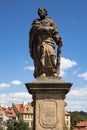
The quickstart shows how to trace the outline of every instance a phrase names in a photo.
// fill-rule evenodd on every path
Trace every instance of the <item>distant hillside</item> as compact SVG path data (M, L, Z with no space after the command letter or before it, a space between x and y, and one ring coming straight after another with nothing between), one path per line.
M81 121L87 121L87 112L79 111L81 112L75 111L73 112L69 112L71 115L71 130L73 130L74 126Z

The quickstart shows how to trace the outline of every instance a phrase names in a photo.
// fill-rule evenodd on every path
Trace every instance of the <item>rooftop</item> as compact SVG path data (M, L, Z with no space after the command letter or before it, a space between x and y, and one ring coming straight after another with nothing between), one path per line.
M22 104L13 104L15 108L16 108L19 113L24 114L30 114L28 113L33 114L33 107L31 105L25 104L26 105Z

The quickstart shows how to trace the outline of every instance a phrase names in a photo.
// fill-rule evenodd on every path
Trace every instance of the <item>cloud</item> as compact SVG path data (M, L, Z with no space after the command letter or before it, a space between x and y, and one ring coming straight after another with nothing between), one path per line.
M69 69L70 68L71 68L76 65L77 65L76 61L72 60L62 57L61 59L60 72L60 76L66 76L67 75L65 71Z
M82 87L84 88L79 87L81 88L78 88L71 90L70 91L67 95L67 97L72 98L79 98L79 99L83 98L87 99L87 87Z
M78 77L80 77L84 79L85 80L87 80L87 70L85 73L79 74L78 73Z
M60 69L62 70L66 70L73 67L74 66L78 64L73 60L72 60L62 57L61 60L61 64Z
M0 86L0 88L6 88L10 87L10 84L6 83L1 83Z
M34 71L34 66L28 66L24 67L24 70L29 70Z
M78 64L73 60L72 60L62 57L61 59L60 72L61 77L62 76L66 75L65 70L66 70L73 67L74 66ZM24 67L24 70L29 70L34 71L34 66L28 66Z
M4 105L5 106L9 106L10 105L11 107L12 103L18 103L20 103L18 104L25 102L31 102L32 101L32 97L29 93L25 92L17 92L19 93L14 93L4 94L0 94L0 104Z
M82 111L87 112L87 101L85 100L77 100L71 101L73 100L69 101L67 99L67 103L66 110L69 111Z
M0 104L2 104L3 106L12 106L12 103L22 104L21 103L27 102L27 103L32 101L32 95L30 95L28 92L18 92L18 93L0 94ZM86 93L85 93L85 96L82 96L79 94L79 96L78 96L78 91L77 94L75 93L70 96L67 96L67 99L66 99L67 101L66 101L67 102L66 110L68 110L68 111L81 111L82 110L82 111L87 111L87 97L86 97ZM84 91L86 91L87 90L86 88L83 88ZM81 97L85 97L86 98L84 101L83 98L81 98ZM79 98L75 98L75 96ZM81 91L81 89L79 91ZM74 89L77 90L77 89ZM79 97L80 97L80 100ZM69 94L70 95L70 93ZM72 91L72 90L71 90ZM83 93L83 92L82 92ZM84 95L84 94L83 95ZM81 97L80 96L81 96Z
M22 82L18 80L14 80L10 82L10 83L14 85L18 85L22 84Z
M63 77L63 76L66 77L67 75L65 71L64 70L60 70L60 76Z
M71 90L70 91L66 96L67 104L66 109L68 109L68 111L82 111L80 110L87 112L87 87L82 87L84 88L78 87L80 88L76 88Z
M0 89L8 88L12 85L18 85L22 84L22 82L18 80L14 80L9 83L1 83L0 85Z
M84 88L76 88L72 90L67 94L66 99L67 104L66 109L66 110L71 111L82 111L80 110L85 111L87 111L87 87L82 87ZM31 95L27 92L20 92L16 93L2 94L0 94L0 104L2 104L4 106L10 106L13 104L11 103L16 103L20 104L26 102L27 102L27 103L32 101L32 95Z

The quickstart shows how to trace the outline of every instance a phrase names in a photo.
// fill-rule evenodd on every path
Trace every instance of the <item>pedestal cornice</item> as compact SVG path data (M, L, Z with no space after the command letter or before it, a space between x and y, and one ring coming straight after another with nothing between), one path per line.
M49 93L47 92L54 94L54 93L58 93L67 94L69 91L72 85L73 84L69 82L65 82L60 79L54 78L44 78L46 79L42 78L44 79L41 78L39 79L37 79L31 83L27 83L25 84L29 93L31 94L42 93L42 92L45 93Z

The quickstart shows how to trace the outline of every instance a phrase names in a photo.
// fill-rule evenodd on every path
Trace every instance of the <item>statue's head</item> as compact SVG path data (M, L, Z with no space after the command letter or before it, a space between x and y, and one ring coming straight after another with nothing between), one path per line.
M40 17L41 18L45 18L48 14L47 10L44 8L39 8L38 10L38 14Z

